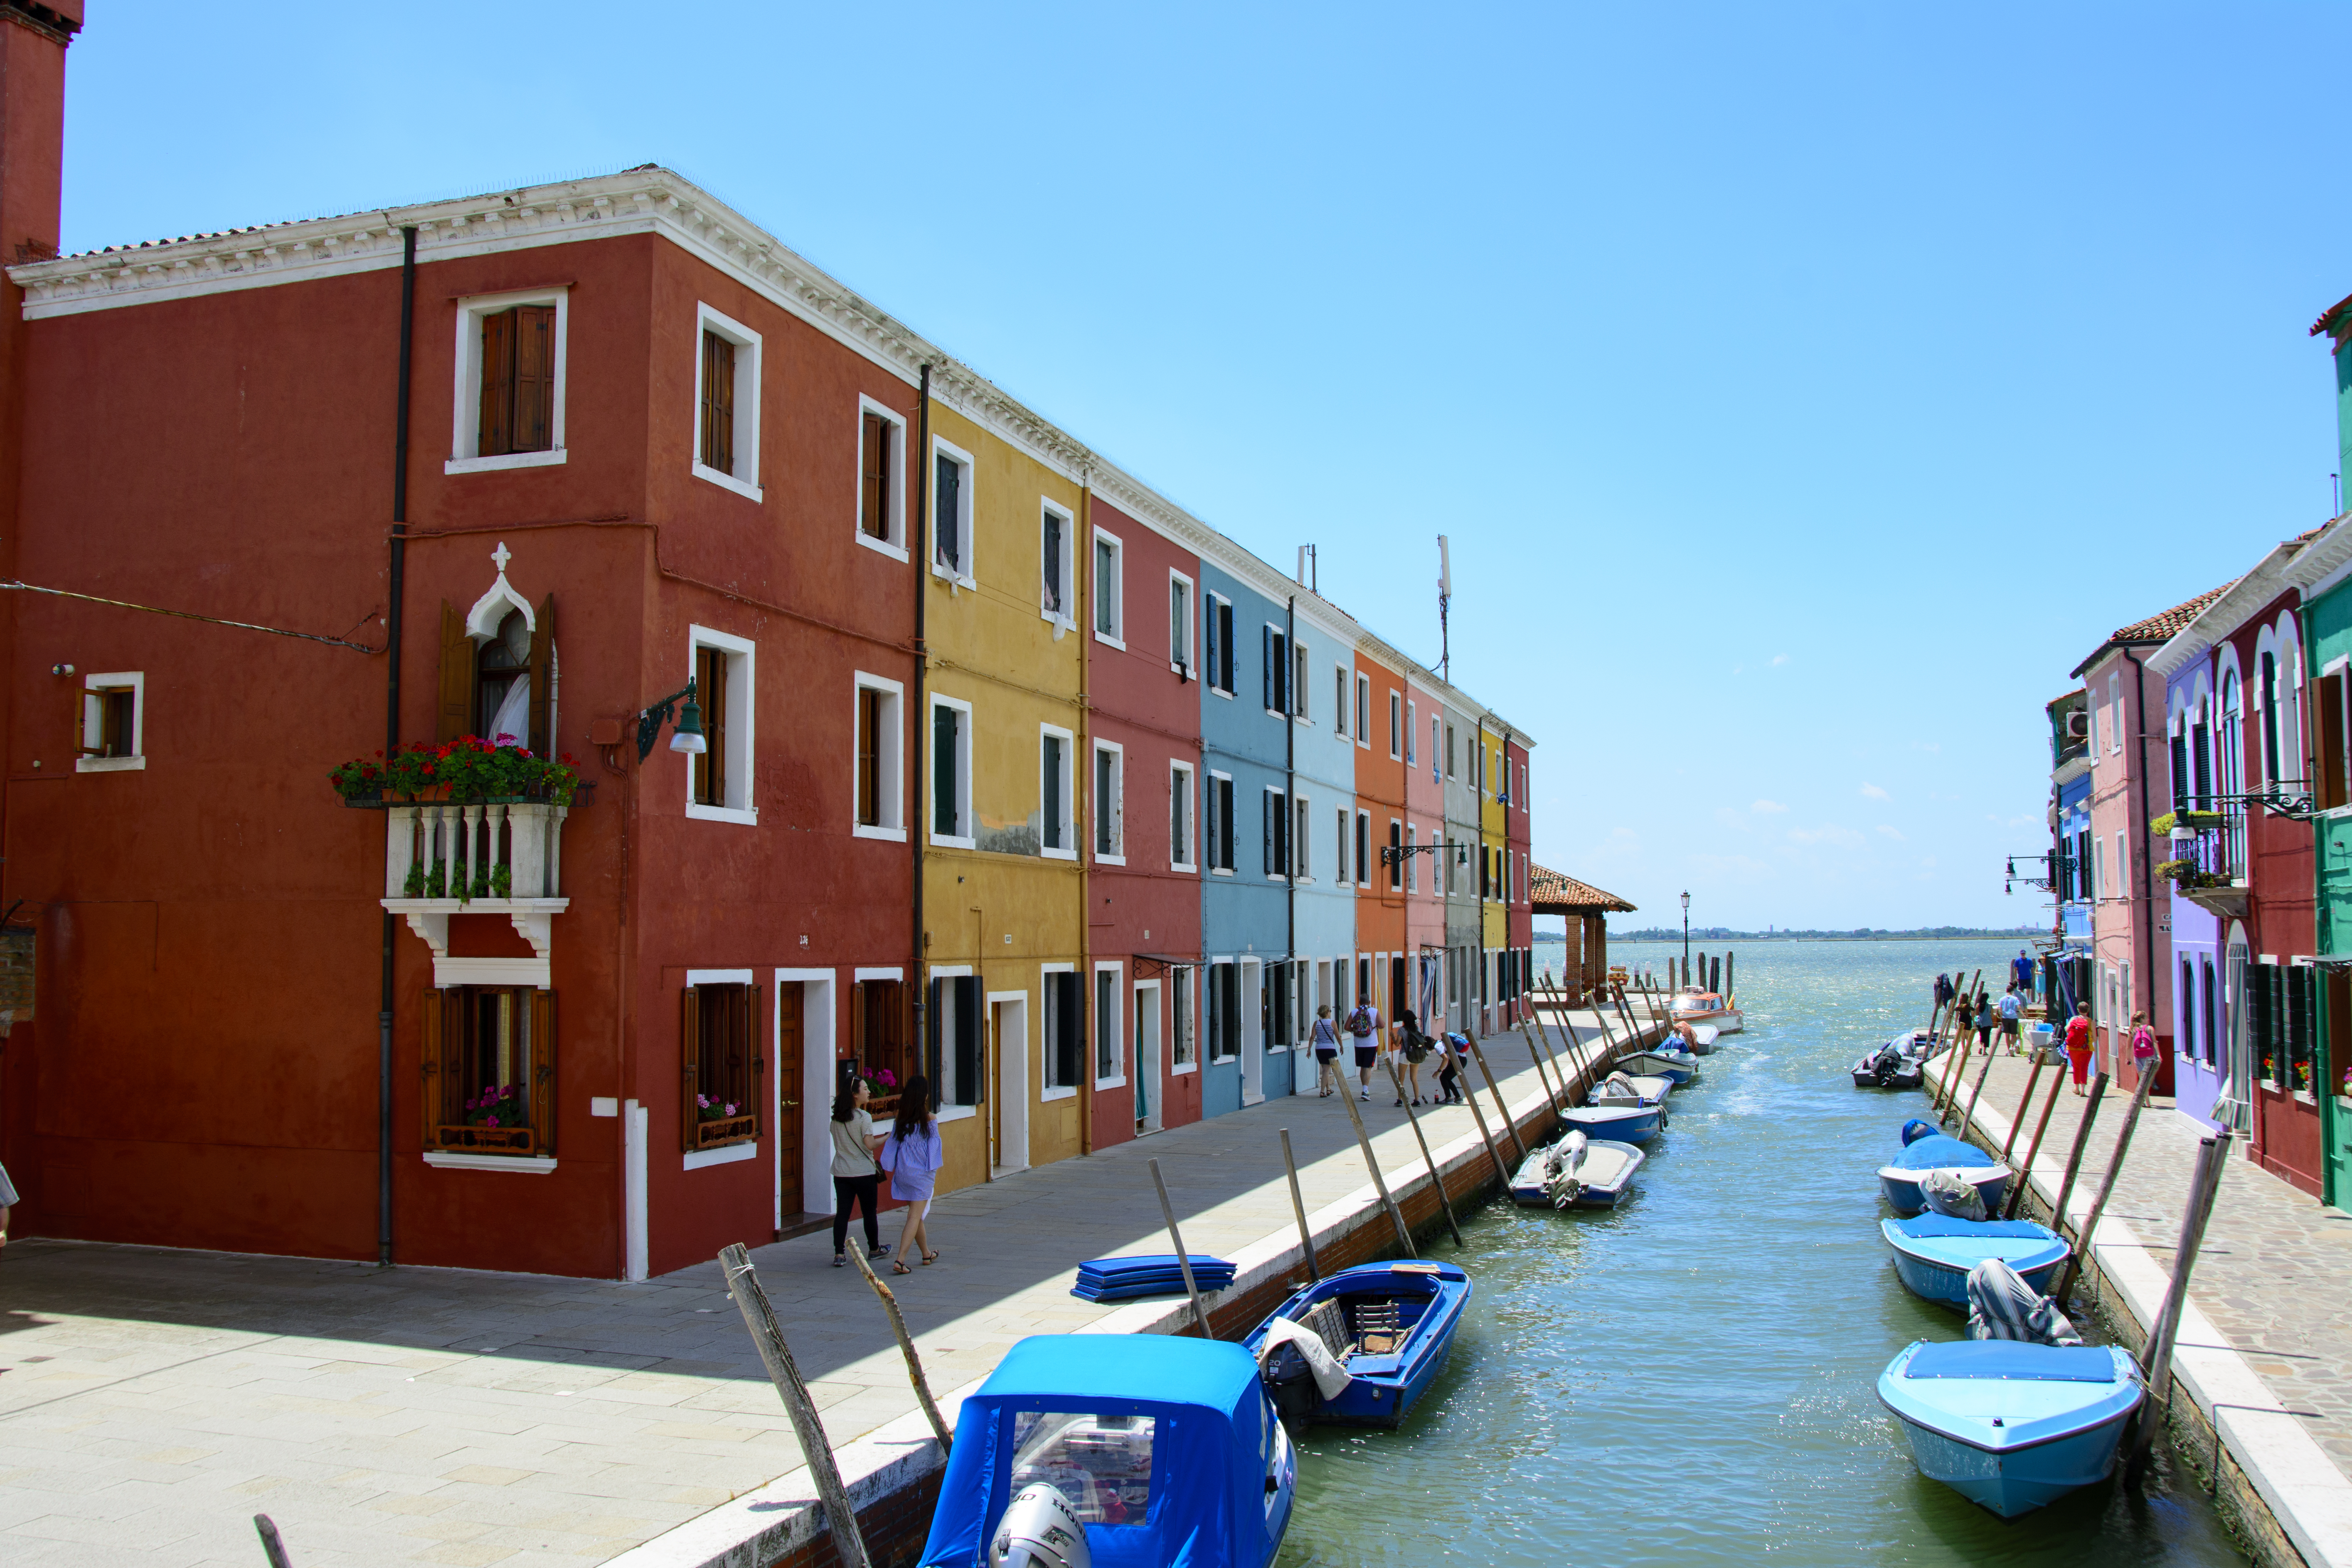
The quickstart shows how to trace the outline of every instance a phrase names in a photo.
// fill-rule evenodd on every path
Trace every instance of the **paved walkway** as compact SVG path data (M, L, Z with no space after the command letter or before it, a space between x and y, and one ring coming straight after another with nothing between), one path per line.
M251 1515L270 1512L301 1568L401 1563L587 1568L800 1466L799 1447L712 1262L637 1284L28 1240L0 1256L0 1561L14 1568L116 1568L127 1559L160 1568L259 1562ZM1343 1106L1311 1096L1283 1100L948 1195L930 1220L941 1263L893 1281L936 1389L982 1377L1017 1337L1081 1328L1110 1312L1068 1295L1079 1259L1168 1249L1145 1160L1159 1159L1192 1249L1228 1255L1293 1221L1276 1129L1290 1127L1309 1212L1360 1188L1366 1176ZM877 1304L855 1269L833 1270L828 1234L755 1248L753 1257L837 1447L914 1409L904 1369ZM1366 1110L1378 1157L1391 1179L1421 1160L1403 1116L1378 1093ZM1539 1093L1527 1051L1516 1034L1490 1037L1483 1047L1514 1104ZM1432 1145L1475 1132L1466 1110L1423 1112Z
M2352 1215L2328 1207L2244 1158L2242 1143L2229 1163L2196 1265L2191 1294L2206 1314L2342 1472L2352 1478ZM2178 1113L2170 1098L2152 1097L2142 1113L2106 1213L2129 1224L2168 1276L2203 1125ZM2095 1191L2110 1160L2130 1095L2111 1084L2095 1121L2078 1179L2078 1191ZM2037 1172L2054 1185L2075 1135L2084 1104L2063 1088L2035 1163ZM2016 1113L2030 1069L2025 1059L1997 1057L1981 1100L2003 1132ZM2021 1159L2053 1075L2044 1070L2012 1160ZM1968 1105L1980 1061L1965 1068L1961 1101Z

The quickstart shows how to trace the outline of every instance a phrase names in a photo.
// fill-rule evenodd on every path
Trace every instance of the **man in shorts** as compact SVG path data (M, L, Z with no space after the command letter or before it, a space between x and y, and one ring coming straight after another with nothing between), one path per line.
M1998 1011L2000 1039L2011 1056L2018 1055L2021 1050L2021 1021L2022 1002L2017 988L2013 984L1999 1001Z
M1360 1000L1346 1019L1346 1030L1350 1037L1360 1079L1361 1100L1370 1101L1370 1085L1380 1050L1382 1022L1380 1011L1367 1000Z

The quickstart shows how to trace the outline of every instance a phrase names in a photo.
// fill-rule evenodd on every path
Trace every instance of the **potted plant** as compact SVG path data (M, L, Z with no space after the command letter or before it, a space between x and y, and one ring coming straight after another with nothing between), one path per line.
M519 1085L502 1085L485 1089L478 1097L467 1100L464 1107L467 1124L488 1128L519 1126L524 1121Z
M377 752L375 762L358 760L340 764L330 775L331 784L346 804L355 805L376 804L381 801L385 784L385 769L382 766L383 752Z

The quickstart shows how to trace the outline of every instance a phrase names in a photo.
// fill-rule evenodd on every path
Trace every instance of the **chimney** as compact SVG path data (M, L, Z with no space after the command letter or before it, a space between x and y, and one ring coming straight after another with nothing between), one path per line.
M0 0L0 267L51 258L58 254L60 234L63 100L66 49L82 24L84 0ZM20 296L11 284L5 292L11 319L16 316Z

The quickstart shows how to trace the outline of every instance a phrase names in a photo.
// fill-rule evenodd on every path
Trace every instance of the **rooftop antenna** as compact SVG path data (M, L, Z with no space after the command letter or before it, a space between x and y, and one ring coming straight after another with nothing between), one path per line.
M1447 536L1440 534L1437 538L1440 556L1439 597L1441 622L1441 679L1450 683L1450 634L1448 626L1448 616L1451 594L1450 578L1450 556Z
M1296 579L1300 585L1312 593L1319 593L1319 565L1316 545L1310 543L1298 546L1298 566Z

